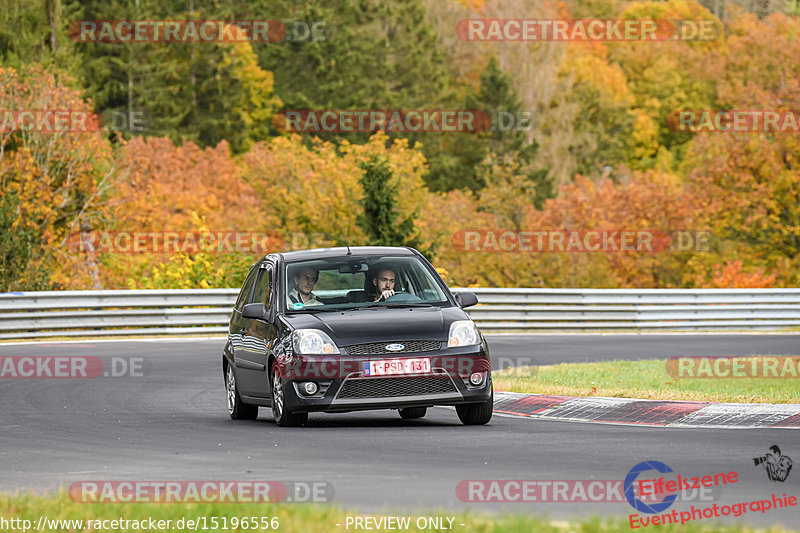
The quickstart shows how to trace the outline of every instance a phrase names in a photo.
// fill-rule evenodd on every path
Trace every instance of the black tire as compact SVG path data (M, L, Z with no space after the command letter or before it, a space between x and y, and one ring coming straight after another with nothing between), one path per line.
M404 408L398 409L399 414L401 418L406 419L417 419L422 418L426 415L427 409L426 407L413 407L411 408Z
M489 399L484 402L458 405L456 407L456 411L461 422L465 425L483 425L487 423L491 420L493 411L493 387Z
M281 427L293 427L302 425L308 420L308 413L293 413L285 409L283 382L279 374L277 365L273 365L271 377L272 378L271 395L271 401L273 416L276 424Z
M228 364L226 370L225 382L229 415L232 419L239 420L255 420L258 415L258 406L244 403L239 394L234 371L232 365Z

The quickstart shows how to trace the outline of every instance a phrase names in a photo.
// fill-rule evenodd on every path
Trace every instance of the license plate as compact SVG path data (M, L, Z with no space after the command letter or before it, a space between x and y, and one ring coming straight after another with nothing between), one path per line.
M363 361L363 372L365 376L401 375L404 374L422 374L431 372L431 365L430 358L412 358L408 359L395 359Z

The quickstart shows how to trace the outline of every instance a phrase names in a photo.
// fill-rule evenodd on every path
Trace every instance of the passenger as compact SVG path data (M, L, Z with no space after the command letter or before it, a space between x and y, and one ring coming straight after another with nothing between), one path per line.
M295 304L301 303L304 307L324 305L324 302L320 301L312 291L318 279L319 275L318 270L311 267L304 267L293 277L294 285L294 289L288 295L290 309Z

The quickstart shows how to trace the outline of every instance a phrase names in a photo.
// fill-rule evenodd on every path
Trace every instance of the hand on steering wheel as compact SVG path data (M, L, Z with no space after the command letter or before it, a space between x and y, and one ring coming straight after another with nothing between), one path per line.
M392 289L387 289L380 294L376 301L387 300L396 294L394 290Z
M406 294L406 290L398 290L396 291L392 289L387 289L389 290L384 291L378 295L378 297L375 301L377 302L382 301L386 301L391 298L398 295Z

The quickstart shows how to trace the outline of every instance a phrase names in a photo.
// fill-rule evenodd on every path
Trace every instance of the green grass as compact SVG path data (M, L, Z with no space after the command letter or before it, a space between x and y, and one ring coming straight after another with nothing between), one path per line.
M171 520L173 525L181 518L194 519L207 516L207 524L215 516L222 525L222 518L227 517L229 526L231 517L277 517L279 522L278 531L288 533L321 533L355 531L353 527L345 528L345 517L357 515L340 508L327 505L275 504L151 504L137 503L95 504L73 502L64 490L56 496L44 496L27 493L15 495L0 495L0 517L5 519L18 518L30 520L34 529L41 515L49 519L88 520L120 519L127 520L144 520L151 517L155 520ZM483 513L465 512L453 513L440 510L433 512L399 513L385 512L369 516L411 516L413 524L417 516L455 517L452 531L467 533L518 533L551 532L558 533L579 532L583 533L620 532L631 533L628 517L604 518L591 517L573 521L554 520L541 516L526 516L514 515L494 516ZM757 529L738 525L722 526L707 519L680 525L651 527L655 531L678 531L691 533L708 532L720 532L724 533L766 531L777 533L792 531L783 528ZM184 532L189 528L159 530L113 527L90 530L84 523L83 528L49 528L45 533L94 531L100 533L131 531ZM243 528L224 531L272 531L272 529ZM21 528L4 528L3 533L23 533ZM446 531L437 529L419 529L412 527L408 531ZM210 528L206 531L222 531Z
M685 400L738 403L800 403L800 378L697 378L693 379L672 377L667 373L665 360L623 361L616 360L607 362L563 364L537 367L520 367L492 373L495 390L556 395L618 397L663 400Z

